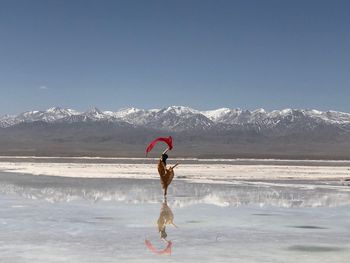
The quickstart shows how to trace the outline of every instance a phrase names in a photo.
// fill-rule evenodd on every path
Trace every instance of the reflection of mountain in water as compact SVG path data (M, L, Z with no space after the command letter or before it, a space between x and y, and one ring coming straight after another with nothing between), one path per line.
M173 197L172 206L179 207L198 204L211 204L220 206L267 205L282 207L317 207L321 206L332 207L350 204L350 187L342 186L334 186L306 184L294 185L296 184L286 184L282 185L246 182L237 182L233 184L219 184L193 183L176 180L170 187L169 197ZM0 174L0 193L5 194L16 194L31 199L42 199L51 202L69 202L75 200L102 201L116 201L128 203L146 203L159 201L162 195L159 180L104 179L93 179L65 178L38 176L7 174Z

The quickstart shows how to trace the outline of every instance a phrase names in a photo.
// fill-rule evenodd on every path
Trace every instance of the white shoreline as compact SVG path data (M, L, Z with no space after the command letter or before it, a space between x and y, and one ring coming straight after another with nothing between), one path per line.
M308 166L286 165L247 165L223 164L206 164L180 164L175 171L175 178L198 180L287 180L343 180L350 177L350 166ZM115 164L113 163L75 163L65 162L61 163L47 162L0 162L0 172L15 173L38 175L67 177L84 178L119 178L142 179L154 179L159 178L157 170L157 164L124 163Z
M265 158L259 159L261 158L187 158L173 157L170 159L177 161L187 161L210 162L268 162L290 162L297 163L295 162L310 163L348 163L350 167L350 160L330 160L324 159L326 160L320 159L283 159ZM54 159L89 160L138 160L142 161L157 160L160 158L158 157L99 157L83 156L81 157L67 156L68 157L62 156L10 156L6 155L2 156L0 154L0 159L38 159L36 160Z

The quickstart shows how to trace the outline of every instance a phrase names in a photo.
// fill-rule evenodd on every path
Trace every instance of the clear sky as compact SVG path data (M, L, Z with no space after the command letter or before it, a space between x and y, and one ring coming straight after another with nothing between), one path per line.
M0 116L7 113L14 114L27 110L44 109L54 106L68 107L83 111L93 106L105 110L116 110L123 107L158 108L173 105L184 105L202 110L224 107L248 109L263 108L268 110L287 108L313 108L323 110L331 109L350 112L350 1L330 0L278 0L274 1L248 0L236 1L206 0L138 0L113 1L101 0L90 1L86 0L0 0Z

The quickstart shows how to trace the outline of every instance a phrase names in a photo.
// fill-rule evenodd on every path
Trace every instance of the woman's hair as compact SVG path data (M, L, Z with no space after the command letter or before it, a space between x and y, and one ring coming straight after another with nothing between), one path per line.
M162 157L161 158L163 163L166 165L166 161L168 157L168 155L166 154L162 154Z

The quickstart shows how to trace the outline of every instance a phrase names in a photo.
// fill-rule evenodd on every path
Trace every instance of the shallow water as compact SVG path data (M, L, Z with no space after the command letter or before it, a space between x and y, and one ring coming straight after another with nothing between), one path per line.
M320 182L316 184L309 182L230 182L223 184L195 183L183 180L175 180L171 186L166 207L157 180L97 179L85 179L63 178L9 174L0 174L0 254L1 262L194 262L350 262L350 187L340 185L336 182ZM162 218L168 217L171 212L176 226L166 225L166 241L160 239L157 222Z

